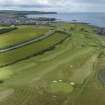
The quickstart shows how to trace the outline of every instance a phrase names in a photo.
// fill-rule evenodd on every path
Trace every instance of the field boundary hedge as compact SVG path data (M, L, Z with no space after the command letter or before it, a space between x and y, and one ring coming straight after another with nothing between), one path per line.
M14 30L19 29L16 27L12 27L14 28L6 28L0 29L0 35L4 35L2 34L7 33Z

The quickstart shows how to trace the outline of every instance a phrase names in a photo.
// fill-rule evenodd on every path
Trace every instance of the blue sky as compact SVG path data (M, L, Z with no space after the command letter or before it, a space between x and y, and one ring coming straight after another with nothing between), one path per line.
M50 11L65 12L105 12L105 0L0 0L0 9L9 9L24 10L37 10Z

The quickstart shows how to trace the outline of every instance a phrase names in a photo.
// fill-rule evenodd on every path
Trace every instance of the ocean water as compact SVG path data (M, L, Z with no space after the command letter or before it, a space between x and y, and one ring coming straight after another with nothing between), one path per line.
M101 27L105 27L105 13L60 13L56 14L42 14L32 15L28 15L29 18L42 17L56 18L56 19L61 21L72 22L74 20L78 21L76 22L81 22L88 23L92 25L95 25Z

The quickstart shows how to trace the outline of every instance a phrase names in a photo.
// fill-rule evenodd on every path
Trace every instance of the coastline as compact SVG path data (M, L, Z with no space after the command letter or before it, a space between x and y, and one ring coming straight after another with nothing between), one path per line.
M43 15L39 14L40 15L36 14L38 15L32 15L31 13L30 17L34 17L34 18L38 17L42 17L55 18L58 20L56 21L61 21L70 22L74 21L75 23L75 21L83 23L86 23L100 27L105 27L105 23L104 25L105 21L103 17L105 16L103 13L89 13L85 12L87 13L83 12L85 13L64 13L50 14L41 14Z

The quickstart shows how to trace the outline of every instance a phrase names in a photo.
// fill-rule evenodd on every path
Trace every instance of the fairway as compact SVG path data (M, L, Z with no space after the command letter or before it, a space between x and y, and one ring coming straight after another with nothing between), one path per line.
M24 41L37 37L36 38L42 37L41 40L35 40L29 43L17 48L5 51L0 53L0 105L104 105L105 101L104 99L105 95L103 91L105 90L104 88L103 81L100 80L99 76L102 76L101 79L104 80L105 74L104 70L105 66L105 50L103 46L105 45L105 38L100 36L96 32L96 27L87 24L75 23L57 22L52 24L55 26L52 31L50 26L40 26L38 27L33 25L25 26L18 26L18 29L12 31L4 34L0 35L0 46L1 48ZM101 94L103 97L99 100L98 94L101 98ZM50 32L51 30L51 34L44 36Z

